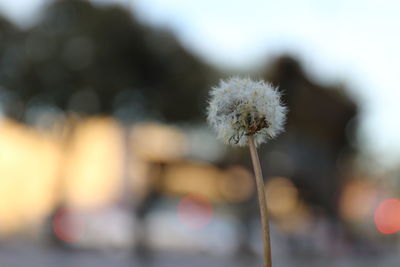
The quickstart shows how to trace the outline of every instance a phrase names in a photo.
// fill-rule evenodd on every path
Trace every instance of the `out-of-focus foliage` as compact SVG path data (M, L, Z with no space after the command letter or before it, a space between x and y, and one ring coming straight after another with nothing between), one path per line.
M147 116L170 121L195 119L202 115L201 111L209 84L210 71L208 67L184 49L169 32L144 26L138 23L131 14L119 7L104 8L94 7L88 1L74 0L63 0L54 2L46 8L40 21L30 29L25 31L18 30L5 21L0 20L0 81L2 106L6 114L19 120L30 122L35 119L35 114L48 110L53 111L61 110L90 115L101 113L106 114L113 114L124 120L130 121Z

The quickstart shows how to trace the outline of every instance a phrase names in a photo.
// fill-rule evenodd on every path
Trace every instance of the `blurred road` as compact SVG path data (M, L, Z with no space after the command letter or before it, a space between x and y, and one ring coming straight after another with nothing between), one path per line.
M157 253L145 261L136 259L126 253L106 251L101 252L89 251L72 251L54 248L39 244L27 242L8 242L4 240L0 242L0 267L7 267L95 267L153 267L229 267L241 267L262 266L260 261L249 261L239 257L235 258L231 258L212 256L205 254L190 255L186 254L170 253ZM304 258L300 259L289 259L289 257L274 258L274 267L287 267L291 266L302 267L370 267L396 267L400 266L400 257L397 255L377 258L373 256L356 259L346 258L340 259L308 260Z

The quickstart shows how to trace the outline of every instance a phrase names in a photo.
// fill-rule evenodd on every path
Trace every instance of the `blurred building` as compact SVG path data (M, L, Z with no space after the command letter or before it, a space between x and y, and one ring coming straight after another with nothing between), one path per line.
M338 211L338 198L352 162L357 151L353 144L354 142L356 126L355 121L358 111L356 104L345 94L345 90L339 85L326 86L315 83L306 75L299 62L289 57L280 57L273 62L267 72L266 78L283 89L283 99L289 109L286 130L286 134L277 141L276 145L273 145L272 152L265 151L267 160L265 168L273 176L278 175L289 177L299 189L304 200L326 211L332 216L336 216Z

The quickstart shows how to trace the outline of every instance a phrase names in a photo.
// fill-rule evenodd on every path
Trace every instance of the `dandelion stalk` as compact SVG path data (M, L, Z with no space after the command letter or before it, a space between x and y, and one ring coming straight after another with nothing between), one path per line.
M268 215L263 178L260 164L256 148L260 144L264 143L273 138L283 131L283 127L287 110L281 103L280 98L280 92L274 87L263 81L254 81L248 78L233 77L233 78L220 82L219 86L213 88L210 93L211 98L209 103L207 119L210 125L216 130L219 139L222 139L226 144L242 146L249 145L256 181L261 217L263 234L264 252L264 267L271 267L272 265Z
M264 256L264 267L271 267L272 265L271 248L269 226L269 219L267 207L263 177L259 159L255 144L252 136L249 136L248 139L249 147L255 175L258 194L259 205L261 217L262 226L263 234Z

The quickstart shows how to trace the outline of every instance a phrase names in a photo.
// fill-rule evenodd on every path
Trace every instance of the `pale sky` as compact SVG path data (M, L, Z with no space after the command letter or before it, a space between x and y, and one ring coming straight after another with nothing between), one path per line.
M313 78L323 83L339 81L345 83L350 88L349 92L361 105L361 121L360 138L365 152L373 154L377 160L386 163L400 162L400 125L398 117L400 116L400 86L398 81L400 77L400 1L395 0L259 0L91 0L98 3L118 3L133 8L142 21L171 29L186 46L194 52L217 66L235 69L244 69L272 59L277 54L288 52L302 60L302 64ZM0 0L0 10L22 25L29 23L42 3L47 0Z

